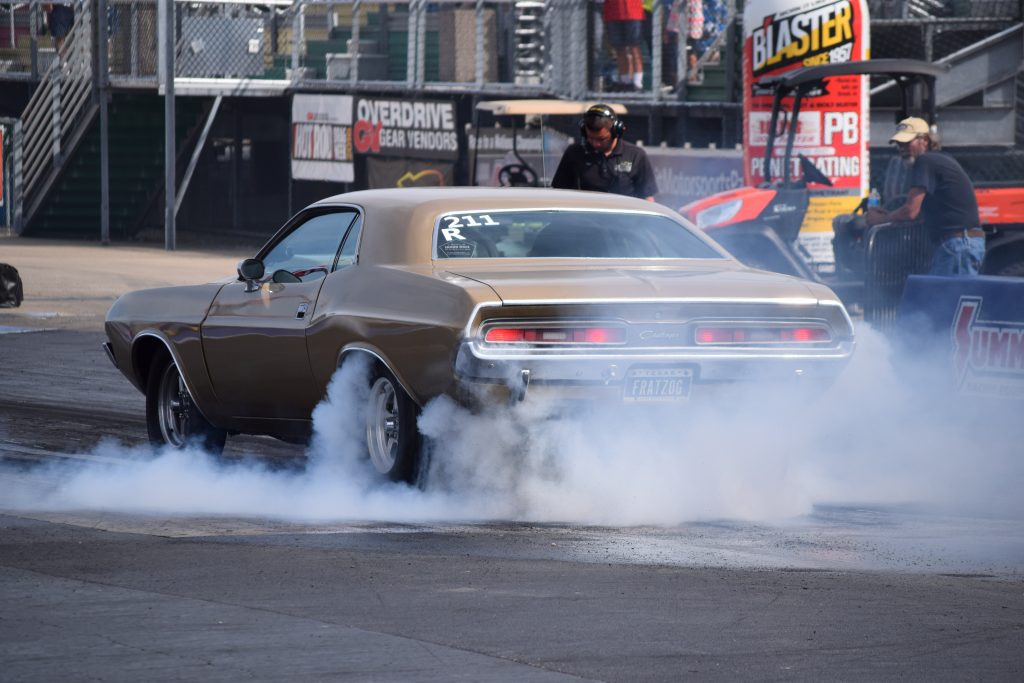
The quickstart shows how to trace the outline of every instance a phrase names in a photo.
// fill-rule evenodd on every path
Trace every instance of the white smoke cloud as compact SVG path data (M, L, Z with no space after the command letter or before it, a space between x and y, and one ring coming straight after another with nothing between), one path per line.
M608 525L671 525L707 519L784 520L809 513L816 504L892 505L910 503L1013 516L1024 516L1021 404L980 405L933 387L911 387L885 337L862 325L853 361L834 386L816 399L765 389L724 395L713 401L640 409L616 404L565 413L564 407L529 400L515 407L495 406L473 412L444 397L427 404L419 423L432 452L422 489L380 481L363 455L367 367L347 363L331 382L327 398L314 412L315 433L305 468L275 469L253 457L226 464L196 450L160 451L105 442L92 451L91 462L33 469L33 487L17 476L0 479L0 508L30 510L107 510L175 515L226 515L302 521L380 521L403 522L510 520Z

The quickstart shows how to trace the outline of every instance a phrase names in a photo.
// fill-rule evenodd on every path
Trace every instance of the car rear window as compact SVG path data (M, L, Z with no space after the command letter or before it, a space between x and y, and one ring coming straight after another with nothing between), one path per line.
M614 259L681 258L725 258L684 225L662 215L624 212L567 210L484 211L450 212L439 217L435 231L435 258L610 258Z

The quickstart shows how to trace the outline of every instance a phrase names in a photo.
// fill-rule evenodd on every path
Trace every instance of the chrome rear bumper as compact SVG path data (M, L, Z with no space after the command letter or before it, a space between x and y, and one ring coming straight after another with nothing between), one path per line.
M619 388L630 368L686 367L692 370L694 385L730 383L794 381L831 382L843 369L853 354L854 342L850 339L828 348L786 349L757 348L737 349L674 349L585 352L568 349L498 349L472 341L463 343L456 354L455 378L464 385L505 385L511 390L514 398L521 398L529 387L539 385L563 385L576 393L589 387L597 394L615 393L604 390Z

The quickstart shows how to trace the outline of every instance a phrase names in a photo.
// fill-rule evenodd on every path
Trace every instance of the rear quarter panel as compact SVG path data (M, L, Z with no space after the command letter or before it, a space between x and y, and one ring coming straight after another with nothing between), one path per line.
M324 282L307 336L311 364L314 376L324 392L345 351L361 349L378 356L391 370L413 399L421 405L431 398L452 391L454 354L467 325L480 303L497 301L497 297L489 287L455 275L437 274L429 266L411 267L371 265L354 265L334 274Z

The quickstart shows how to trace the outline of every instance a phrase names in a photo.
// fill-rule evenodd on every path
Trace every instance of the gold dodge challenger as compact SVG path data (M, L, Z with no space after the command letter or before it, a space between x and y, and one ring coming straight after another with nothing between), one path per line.
M366 444L369 461L383 476L408 481L415 477L420 448L416 417L424 404L443 393L463 402L522 401L538 395L631 402L699 401L723 385L774 382L827 385L844 367L854 348L853 324L837 296L823 285L745 267L670 208L618 195L546 189L421 188L360 191L331 197L307 207L286 223L254 257L240 262L237 275L215 283L135 291L118 298L107 315L105 349L117 368L145 395L150 441L179 448L194 442L218 453L230 433L264 434L299 443L310 436L312 410L323 397L333 374L347 358L362 356L371 366L366 413Z

